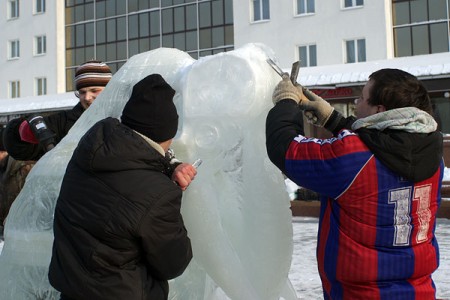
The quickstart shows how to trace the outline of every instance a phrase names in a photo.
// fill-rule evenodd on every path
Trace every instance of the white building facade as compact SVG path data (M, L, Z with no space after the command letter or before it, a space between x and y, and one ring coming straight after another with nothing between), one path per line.
M254 0L241 3L234 2L235 47L250 42L261 42L273 49L279 61L280 67L287 68L294 62L302 58L302 66L319 66L361 61L361 57L358 58L358 51L363 54L363 61L377 60L392 58L394 55L391 0L379 0L351 1L346 8L345 3L350 1L336 0L299 0L283 1ZM349 47L352 43L357 46L351 50L357 55L351 56ZM308 59L300 56L300 46ZM258 15L258 10L267 12Z
M300 60L302 65L299 81L311 88L328 89L327 93L320 94L347 115L352 113L352 100L358 96L368 75L377 66L393 65L409 70L425 83L435 104L446 118L444 123L446 132L450 132L450 73L448 69L450 62L450 0L221 0L69 0L59 1L37 0L0 0L0 100L34 96L58 94L73 91L73 77L76 66L89 59L99 59L109 64L114 74L132 55L161 47L173 47L185 51L195 58L232 50L248 43L263 43L273 50L279 65L287 71L294 61ZM424 72L431 57L434 70ZM436 64L437 60L442 60L442 65ZM0 116L10 113L0 111ZM417 63L421 68L413 69Z
M161 47L172 47L186 51L195 58L227 51L234 50L233 33L233 0L50 0L0 0L0 99L24 97L60 93L73 90L73 79L75 67L88 60L95 59L108 63L114 74L132 55Z
M0 0L0 99L60 93L65 93L64 64L64 1L29 0L25 1L13 0Z
M293 61L302 60L302 66L320 66L389 59L397 57L422 55L449 52L450 8L449 0L302 0L281 1L267 0L251 0L238 5L236 0L234 10L235 44L236 48L250 41L263 43L271 47L276 54L282 67L287 69Z

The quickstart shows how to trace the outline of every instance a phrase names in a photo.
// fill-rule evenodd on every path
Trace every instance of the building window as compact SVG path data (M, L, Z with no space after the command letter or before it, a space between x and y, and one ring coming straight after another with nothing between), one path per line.
M76 66L92 58L107 62L114 74L132 55L163 47L176 48L186 52L196 59L203 56L234 50L233 0L107 0L66 0L65 5L66 87L67 91L73 90L73 77ZM268 13L269 0L261 0L261 5L265 5ZM252 0L246 4L250 7L254 3ZM253 10L249 8L252 15Z
M450 36L448 24L450 20L447 10L447 0L423 1L404 1L394 0L392 3L392 9L394 41L395 56L398 57L448 52L449 50L449 38Z
M366 60L366 46L365 39L359 39L357 40L349 40L345 42L346 46L346 63L365 62Z
M315 13L315 0L297 0L297 13L298 15L309 14Z
M303 46L299 46L298 50L299 52L300 66L303 67L308 67L317 66L317 54L316 45L307 45Z
M363 6L364 4L364 0L344 0L344 7L347 8L352 7Z
M270 19L270 13L269 0L252 0L253 6L253 21L267 20Z
M20 56L20 44L19 40L11 40L13 41L9 41L9 57L7 58L12 59L19 58Z
M44 77L40 78L35 78L35 95L46 95L47 93L47 79Z
M18 18L19 16L19 0L9 0L8 3L8 18L11 19Z
M35 14L45 13L46 9L46 1L44 0L35 0Z
M19 98L20 96L20 81L10 81L9 84L9 98Z
M46 53L46 37L45 35L43 36L36 36L35 39L35 55L41 55Z

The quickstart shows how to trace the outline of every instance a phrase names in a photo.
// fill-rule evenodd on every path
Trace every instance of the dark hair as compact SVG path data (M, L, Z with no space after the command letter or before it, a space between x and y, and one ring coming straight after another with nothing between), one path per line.
M5 129L4 126L0 125L0 151L6 151L3 140L3 134Z
M433 113L431 101L429 97L428 92L422 83L413 75L404 71L397 69L381 69L369 75L369 80L373 81L368 101L372 105L383 105L388 110L405 107L416 107L430 114Z

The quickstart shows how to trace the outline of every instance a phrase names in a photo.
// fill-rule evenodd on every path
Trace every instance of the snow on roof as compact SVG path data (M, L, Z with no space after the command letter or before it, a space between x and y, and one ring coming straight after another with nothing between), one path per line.
M301 68L298 77L298 82L304 86L311 87L328 85L333 86L350 86L358 83L363 84L367 81L370 74L375 71L385 68L395 68L403 70L412 74L422 80L425 79L450 77L450 52L404 57L359 63L355 63L335 65ZM284 70L288 72L291 70Z
M404 57L359 63L355 63L302 68L301 67L298 78L298 82L303 85L309 87L340 86L349 86L357 84L363 85L367 81L370 74L375 71L384 68L396 68L401 69L414 75L420 79L443 78L450 77L450 52ZM0 99L0 115L6 115L26 113L31 113L41 111L49 111L69 109L73 107L79 101L72 92L67 93L9 99ZM291 72L285 69L286 72Z
M0 115L6 115L37 112L46 111L50 111L70 109L78 103L79 99L75 96L73 92L67 92L69 93L54 94L50 95L36 96L8 99L0 99Z

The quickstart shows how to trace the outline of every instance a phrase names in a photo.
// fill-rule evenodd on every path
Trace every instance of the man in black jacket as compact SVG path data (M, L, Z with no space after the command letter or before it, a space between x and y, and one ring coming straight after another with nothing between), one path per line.
M114 118L106 118L96 123L81 139L68 165L62 184L55 211L53 252L49 270L49 279L52 286L61 292L61 299L168 299L168 280L181 275L192 258L191 245L180 212L182 189L173 183L169 175L170 166L165 156L177 131L178 115L173 100L175 92L159 74L152 74L143 79L134 86L131 96L122 113L121 122Z

